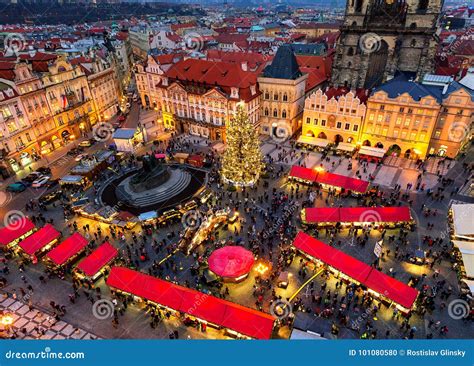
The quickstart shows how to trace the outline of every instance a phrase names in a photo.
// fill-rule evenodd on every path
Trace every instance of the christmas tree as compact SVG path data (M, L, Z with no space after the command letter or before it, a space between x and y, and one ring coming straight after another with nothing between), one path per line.
M260 150L258 137L255 128L244 111L242 106L238 105L235 116L228 123L226 129L227 146L223 157L221 175L224 182L230 184L237 186L250 186L255 184L264 166L262 160L262 155Z

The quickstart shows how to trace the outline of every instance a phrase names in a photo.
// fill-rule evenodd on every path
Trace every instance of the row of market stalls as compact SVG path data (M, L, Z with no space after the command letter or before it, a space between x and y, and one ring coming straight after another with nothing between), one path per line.
M394 278L384 273L379 271L363 262L310 236L303 232L299 232L293 242L293 246L304 255L315 261L328 266L331 271L340 278L349 282L354 282L367 288L368 291L382 302L389 306L393 304L401 311L406 314L413 308L419 293L417 290Z
M73 263L87 251L89 241L80 234L75 233L61 242L61 233L54 228L50 223L41 228L37 228L28 218L24 217L15 222L15 224L0 229L0 246L4 252L25 258L36 264L41 258L46 266L54 270L58 270ZM79 262L73 270L74 275L86 279L94 281L105 271L118 255L118 251L109 243L105 242Z
M396 226L402 224L409 224L413 222L409 207L405 206L394 206L390 207L318 207L304 208L301 212L302 223L309 225L314 225L322 227L327 226L334 226L334 224L363 226L368 224L375 225Z
M354 178L346 177L346 176L328 172L321 169L312 169L294 165L292 167L288 176L289 179L307 184L318 184L322 186L322 188L330 188L339 190L350 191L358 194L362 194L366 193L369 187L369 183L370 182Z
M449 219L452 242L454 246L454 254L459 265L457 267L458 278L463 282L472 294L474 294L474 226L473 222L474 212L474 204L452 204L449 213Z
M139 300L145 300L173 313L179 317L184 316L187 320L197 321L217 329L223 328L230 336L247 338L264 339L270 339L274 328L275 318L268 314L249 308L191 289L174 284L125 267L112 267L106 282L108 286L117 291L134 296Z

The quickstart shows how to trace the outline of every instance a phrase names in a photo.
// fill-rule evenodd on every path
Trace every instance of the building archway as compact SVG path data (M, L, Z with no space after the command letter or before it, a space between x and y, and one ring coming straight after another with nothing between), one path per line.
M376 148L383 148L384 146L381 142L377 142L375 145Z
M335 143L337 144L341 142L344 142L344 140L342 136L338 134L337 134L334 139Z
M407 149L404 154L404 156L407 160L408 159L411 157L412 151L411 149Z
M318 138L323 139L327 139L327 137L325 133L324 132L320 132L318 135Z
M311 130L310 130L306 132L306 136L311 137L315 137L314 132Z
M387 156L400 156L401 152L401 149L399 145L395 144L394 144L390 146L387 151Z
M369 146L370 147L371 146L371 142L369 140L365 140L362 145L365 146Z

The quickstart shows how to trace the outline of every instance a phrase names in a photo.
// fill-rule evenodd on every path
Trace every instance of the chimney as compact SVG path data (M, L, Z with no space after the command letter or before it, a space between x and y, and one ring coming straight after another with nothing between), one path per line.
M241 66L242 70L244 71L248 71L248 65L247 61L242 61Z

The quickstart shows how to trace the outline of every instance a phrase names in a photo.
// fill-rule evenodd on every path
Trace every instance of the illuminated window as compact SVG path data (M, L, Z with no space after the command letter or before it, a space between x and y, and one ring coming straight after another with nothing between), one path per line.
M369 121L373 121L374 119L374 114L370 114L369 117Z
M383 115L381 114L379 114L377 118L377 122L382 122L383 118Z
M345 130L349 130L350 128L350 123L345 123Z
M402 121L402 118L401 117L397 117L396 121L396 125L400 125Z
M322 120L321 122L321 126L324 126L322 127L326 126L326 120Z
M342 126L342 122L337 122L336 127L338 129L340 129Z

